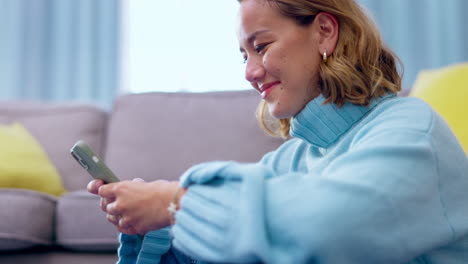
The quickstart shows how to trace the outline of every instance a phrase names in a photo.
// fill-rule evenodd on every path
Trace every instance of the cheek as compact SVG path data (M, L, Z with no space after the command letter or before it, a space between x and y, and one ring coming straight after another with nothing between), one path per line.
M287 59L285 54L283 53L281 49L277 49L275 50L271 50L264 55L263 59L263 63L265 67L271 75L275 78L279 78L281 77L281 73L284 71L283 66L286 62Z

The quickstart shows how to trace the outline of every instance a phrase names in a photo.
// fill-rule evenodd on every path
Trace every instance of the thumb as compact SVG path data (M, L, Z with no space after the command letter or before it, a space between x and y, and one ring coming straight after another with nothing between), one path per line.
M89 192L96 195L98 194L98 191L101 186L105 184L104 183L102 180L93 180L88 183L87 188L88 192Z

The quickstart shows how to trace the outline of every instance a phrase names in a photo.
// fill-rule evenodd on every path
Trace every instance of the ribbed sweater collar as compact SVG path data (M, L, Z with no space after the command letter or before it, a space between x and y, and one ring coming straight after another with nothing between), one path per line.
M332 103L323 104L326 99L321 95L311 101L291 120L290 135L294 137L300 138L317 147L323 148L327 148L335 142L376 106L383 101L387 99L395 96L395 94L386 94L388 95L373 99L369 106L364 106L347 103L340 107Z

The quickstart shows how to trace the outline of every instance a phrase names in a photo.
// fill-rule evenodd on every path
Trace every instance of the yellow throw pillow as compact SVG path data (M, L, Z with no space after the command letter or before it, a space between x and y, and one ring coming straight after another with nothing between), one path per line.
M447 122L455 134L462 145L466 153L468 153L468 108L467 104L468 100L468 63L463 64L458 64L435 70L423 71L419 74L413 87L410 95L418 97L429 103Z
M61 179L56 169L39 143L35 139L22 125L16 123L11 125L0 125L0 188L12 188L29 189L54 195L60 195L65 192Z

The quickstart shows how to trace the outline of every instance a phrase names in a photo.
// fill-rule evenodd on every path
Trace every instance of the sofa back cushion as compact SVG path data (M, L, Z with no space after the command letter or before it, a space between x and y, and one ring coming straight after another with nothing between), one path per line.
M138 177L146 180L167 179L175 180L187 169L191 166L204 161L221 160L234 160L244 162L251 162L258 161L265 153L274 149L281 144L282 140L267 136L260 128L255 117L255 110L260 98L257 93L250 91L230 91L228 92L189 93L150 93L121 95L116 101L110 118L105 157L108 165L120 179L130 179Z
M73 103L49 103L27 102L0 102L0 124L8 124L17 122L22 124L41 145L56 168L62 178L64 185L67 190L73 190L84 189L91 178L73 159L70 154L70 149L77 140L82 139L86 141L98 154L103 154L104 141L107 122L108 113L104 110L92 105Z

